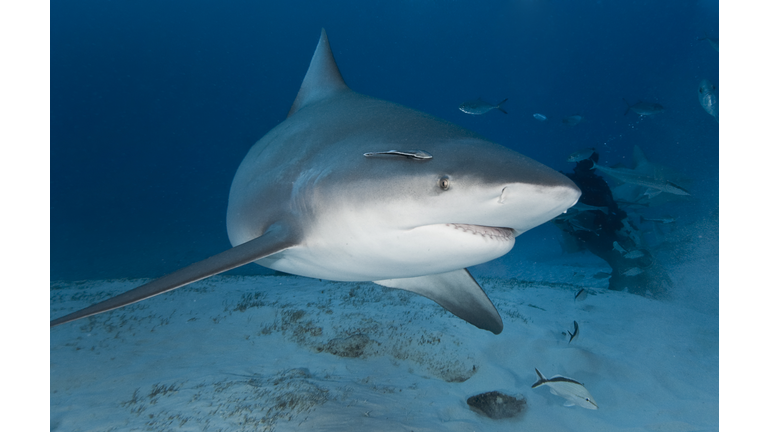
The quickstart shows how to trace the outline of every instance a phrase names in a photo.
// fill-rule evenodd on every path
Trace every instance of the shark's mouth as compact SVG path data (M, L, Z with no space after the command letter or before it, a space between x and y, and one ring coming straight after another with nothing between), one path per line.
M477 225L449 223L445 225L458 230L487 238L492 240L507 241L515 237L515 230L511 228L499 227L493 227Z

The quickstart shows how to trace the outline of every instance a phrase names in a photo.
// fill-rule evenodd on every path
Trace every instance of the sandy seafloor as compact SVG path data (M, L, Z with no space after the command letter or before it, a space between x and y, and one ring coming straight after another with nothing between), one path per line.
M706 431L718 429L718 358L717 233L700 224L717 224L717 219L680 229L676 246L656 249L657 258L664 259L675 287L660 300L607 289L607 280L592 277L609 269L602 261L586 253L557 254L544 252L552 245L536 243L472 271L500 312L506 328L497 336L471 326L421 296L368 283L339 283L292 276L218 276L125 308L55 328L51 332L51 431L187 430L330 431L380 430L385 431ZM139 285L145 280L97 280L51 283L51 317L56 317ZM546 387L532 389L536 367L546 376L560 374L583 382L599 406L599 411L563 406L564 399L550 393ZM495 390L526 399L526 409L518 418L494 420L472 411L465 402L472 395ZM569 344L567 334L576 320L580 326L580 337ZM590 293L584 301L574 301L574 293L584 286Z

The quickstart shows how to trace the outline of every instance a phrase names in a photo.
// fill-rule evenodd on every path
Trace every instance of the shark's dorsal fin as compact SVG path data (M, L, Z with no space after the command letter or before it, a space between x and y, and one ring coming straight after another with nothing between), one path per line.
M321 35L312 59L297 96L287 116L288 118L300 109L305 106L326 98L340 92L349 91L349 88L344 81L338 69L324 27L321 31Z

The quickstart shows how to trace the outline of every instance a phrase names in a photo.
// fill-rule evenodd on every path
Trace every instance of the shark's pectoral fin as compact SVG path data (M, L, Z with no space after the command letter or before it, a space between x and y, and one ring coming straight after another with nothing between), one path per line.
M485 293L466 269L462 269L446 273L409 278L374 281L378 284L392 288L407 290L421 295L434 301L456 316L481 329L488 330L495 334L501 333L503 324L498 312Z
M281 224L274 224L263 235L233 248L191 265L119 295L81 310L51 321L50 326L52 327L72 321L118 308L152 297L219 273L235 268L276 253L298 244L299 240L296 232Z

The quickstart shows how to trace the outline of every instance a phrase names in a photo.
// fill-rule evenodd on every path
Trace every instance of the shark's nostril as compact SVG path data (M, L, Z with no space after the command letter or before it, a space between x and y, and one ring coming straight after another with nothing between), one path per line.
M505 195L506 193L507 187L504 187L501 192L498 202L501 204L503 204L506 197Z

